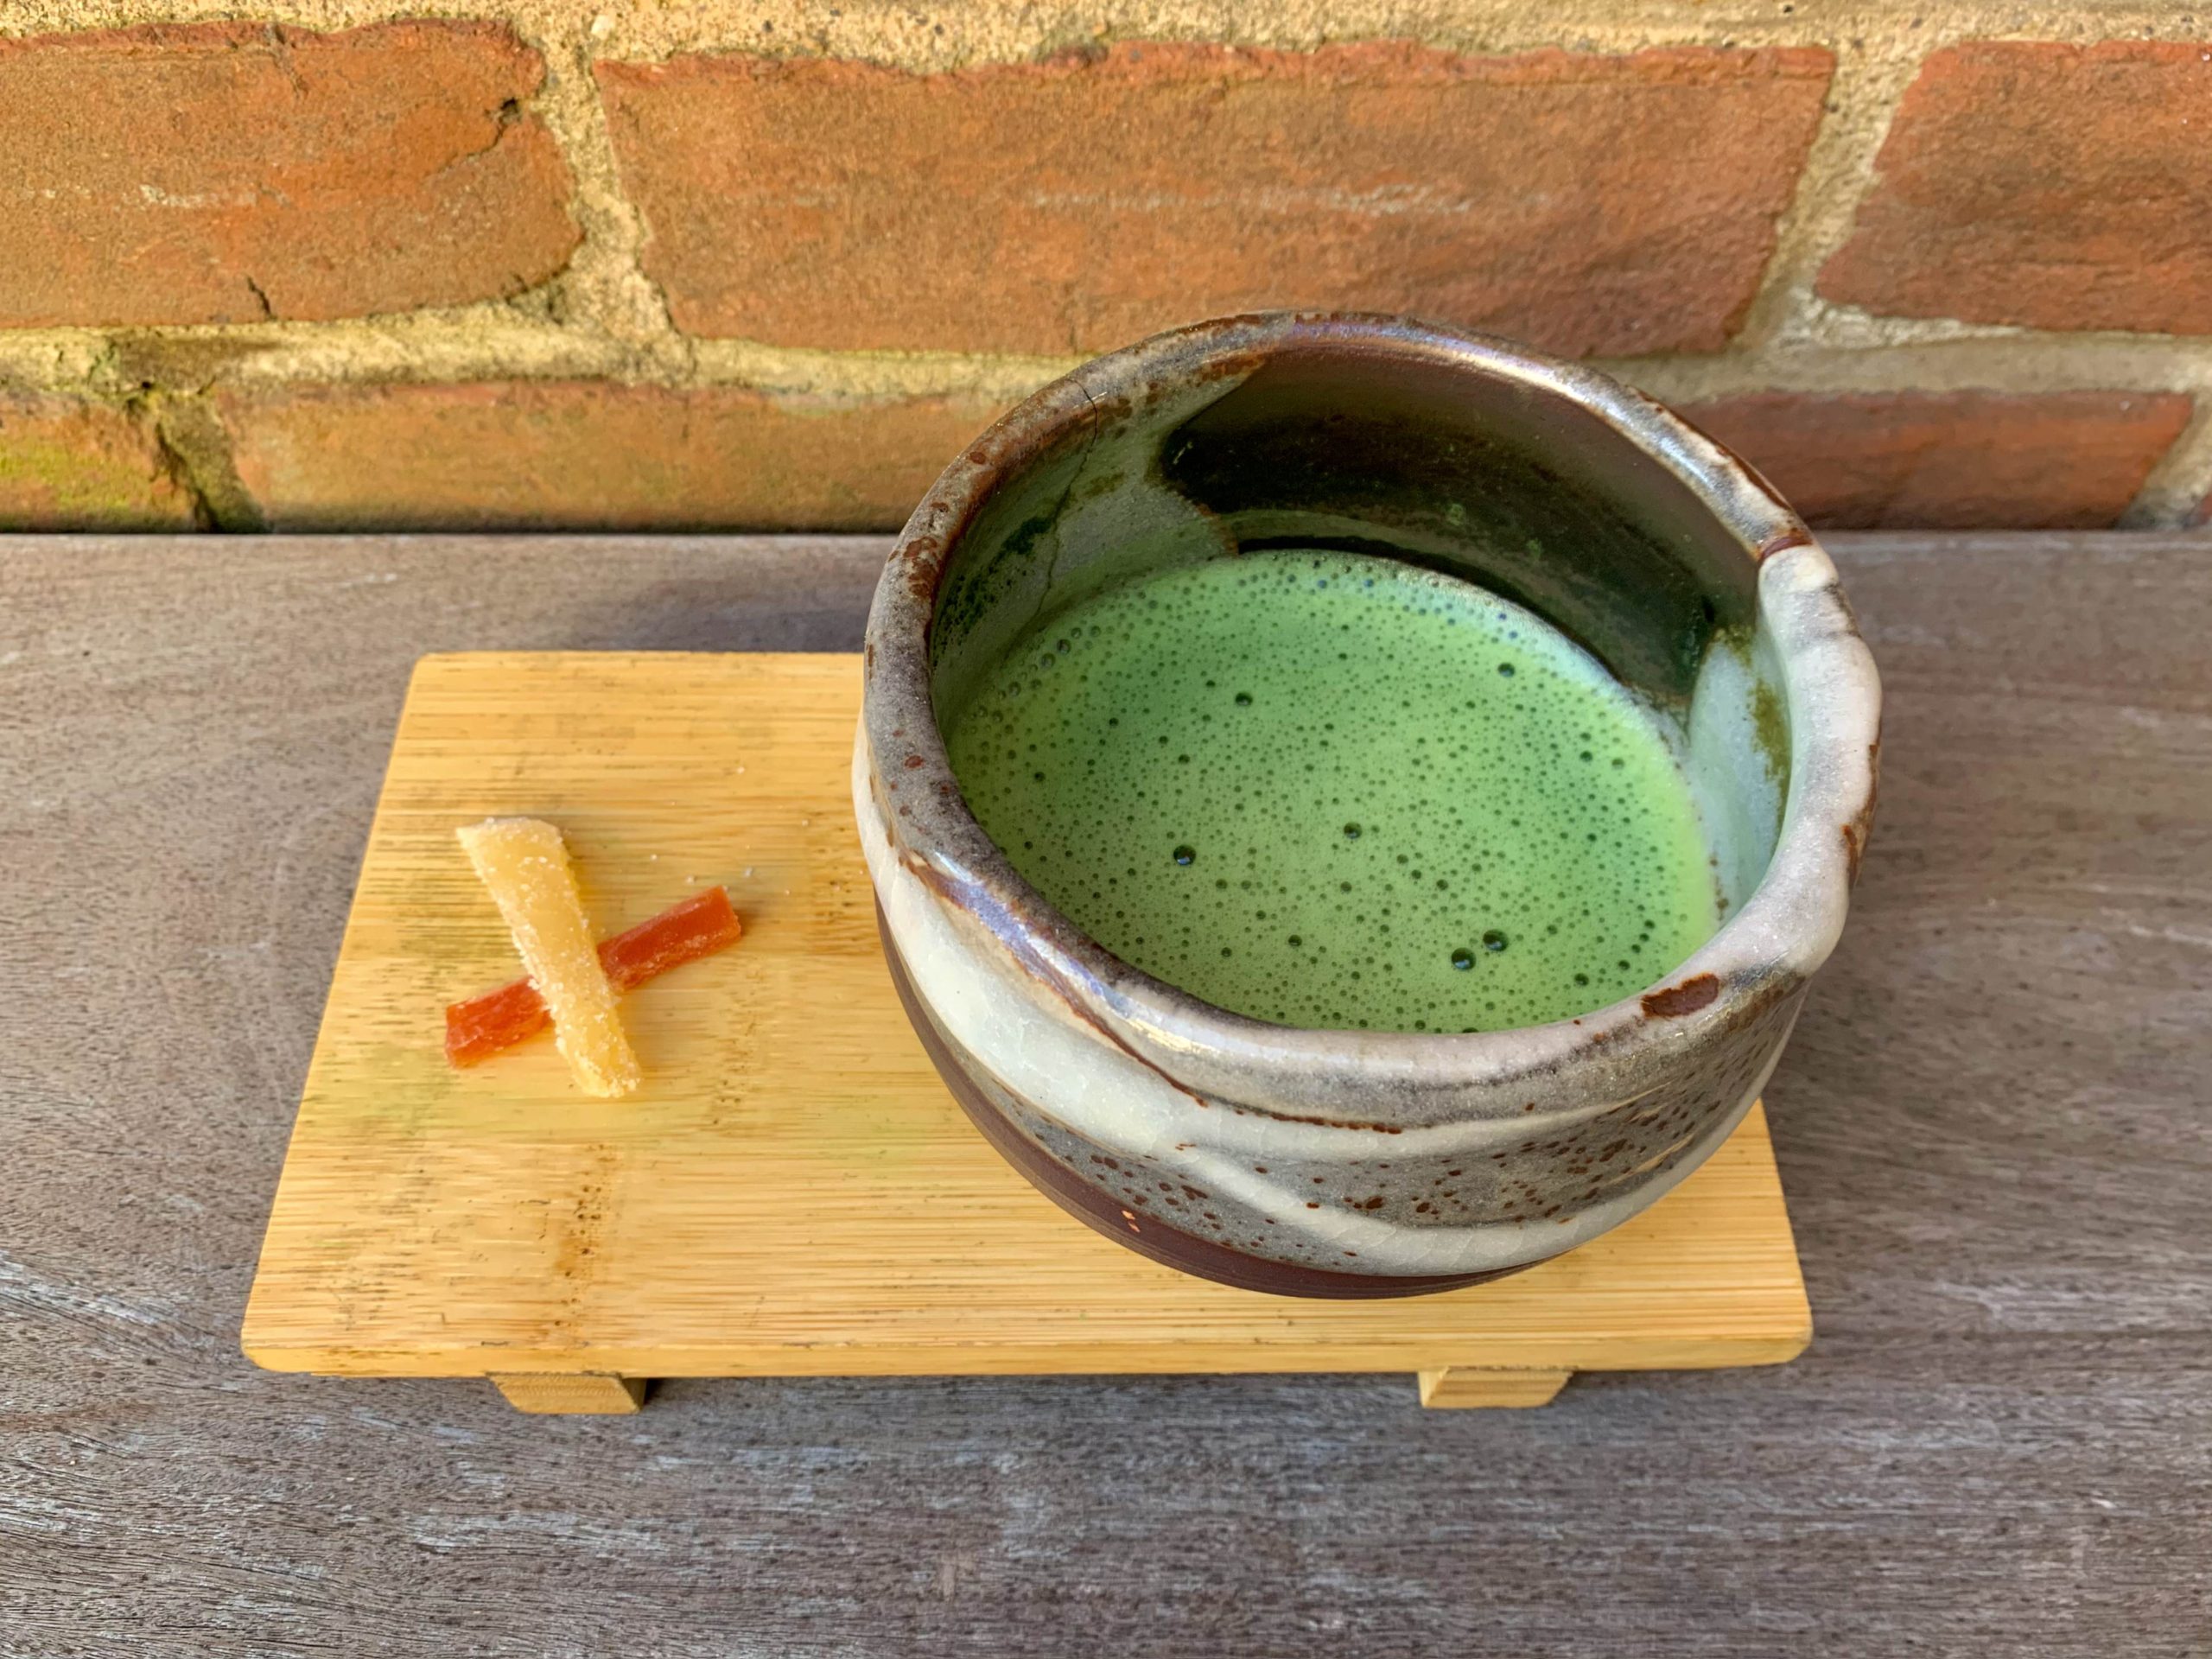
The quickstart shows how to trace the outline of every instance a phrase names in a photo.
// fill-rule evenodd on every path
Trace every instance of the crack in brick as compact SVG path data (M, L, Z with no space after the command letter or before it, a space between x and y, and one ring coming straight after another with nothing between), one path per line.
M493 126L492 137L485 143L454 155L439 165L429 176L434 180L464 164L488 155L496 150L524 118L518 99L508 97L490 112Z

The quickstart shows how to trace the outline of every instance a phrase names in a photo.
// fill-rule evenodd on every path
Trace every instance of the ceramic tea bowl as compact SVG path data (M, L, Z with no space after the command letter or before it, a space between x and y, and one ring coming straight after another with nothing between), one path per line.
M1095 362L1029 397L955 459L913 513L887 563L869 616L853 792L891 969L920 1039L976 1126L1019 1170L1072 1213L1135 1249L1189 1272L1253 1289L1332 1298L1414 1294L1474 1282L1566 1252L1652 1205L1732 1131L1772 1071L1816 972L1837 941L1874 810L1879 707L1878 678L1829 560L1798 519L1745 465L1668 410L1596 372L1497 340L1376 316L1275 314L1219 320L1167 333ZM1233 1014L1148 976L1090 939L1020 876L965 806L939 728L997 653L1033 622L1141 571L1278 545L1344 547L1459 573L1535 611L1588 650L1669 723L1713 854L1723 924L1691 957L1637 994L1571 1020L1476 1035L1292 1028Z

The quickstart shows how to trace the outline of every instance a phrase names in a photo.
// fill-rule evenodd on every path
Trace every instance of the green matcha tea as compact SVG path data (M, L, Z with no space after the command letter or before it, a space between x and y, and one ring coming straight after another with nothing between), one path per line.
M1529 613L1471 584L1383 559L1326 551L1253 554L1163 571L1081 603L1030 632L992 668L947 736L950 759L971 810L1021 874L1076 924L1123 959L1223 1008L1292 1027L1455 1032L1491 1030L1570 1017L1653 983L1701 944L1717 926L1714 876L1685 777L1651 715L1588 654Z

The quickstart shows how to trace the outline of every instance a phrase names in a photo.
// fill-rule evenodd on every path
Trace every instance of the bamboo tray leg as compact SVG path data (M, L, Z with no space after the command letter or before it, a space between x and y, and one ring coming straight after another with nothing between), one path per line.
M641 1410L649 1380L607 1373L492 1374L489 1379L510 1404L521 1412L539 1414L630 1414Z
M1567 1369L1461 1367L1418 1372L1421 1404L1430 1408L1525 1408L1549 1404L1573 1373ZM631 1414L641 1409L649 1381L604 1373L575 1374L497 1374L488 1378L517 1410L534 1414Z
M1535 1408L1551 1402L1573 1373L1568 1369L1537 1368L1498 1368L1458 1366L1418 1372L1420 1399L1423 1407L1433 1408Z
M1573 1374L1567 1369L1459 1367L1418 1372L1421 1404L1430 1408L1526 1408L1548 1404ZM499 1374L489 1378L512 1406L522 1412L540 1414L630 1414L641 1409L649 1381L604 1373L580 1374Z

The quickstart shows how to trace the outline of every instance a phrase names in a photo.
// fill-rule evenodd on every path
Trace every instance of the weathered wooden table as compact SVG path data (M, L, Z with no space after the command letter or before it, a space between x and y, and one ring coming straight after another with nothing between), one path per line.
M1590 1377L1539 1414L1422 1414L1398 1377L675 1382L640 1419L524 1419L466 1383L337 1382L258 1373L237 1354L238 1318L409 663L423 652L493 647L850 648L881 540L0 539L0 1654L1292 1654L1307 1652L2187 1654L2212 1650L2212 538L2142 536L1835 538L1890 693L1882 818L1848 934L1767 1095L1819 1329L1811 1353L1781 1370Z

